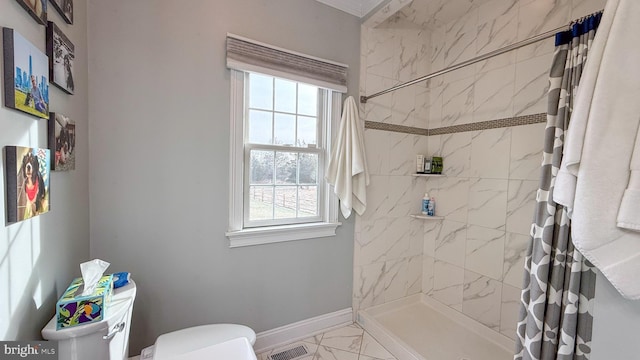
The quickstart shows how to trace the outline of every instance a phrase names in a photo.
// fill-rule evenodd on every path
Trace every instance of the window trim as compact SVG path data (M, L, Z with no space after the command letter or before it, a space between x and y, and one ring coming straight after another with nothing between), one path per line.
M244 189L245 153L244 149L245 131L244 125L245 99L245 72L231 69L230 124L230 133L229 222L229 229L225 234L229 239L231 248L237 247L331 236L335 236L335 229L341 224L338 220L338 199L325 179L319 177L319 190L324 201L324 209L320 209L322 221L299 224L278 225L248 228L243 228L244 216ZM320 140L325 150L323 155L325 159L324 163L325 167L330 155L331 139L335 138L340 117L342 94L328 89L326 99L320 103L320 124L325 127ZM327 115L330 121L323 121Z

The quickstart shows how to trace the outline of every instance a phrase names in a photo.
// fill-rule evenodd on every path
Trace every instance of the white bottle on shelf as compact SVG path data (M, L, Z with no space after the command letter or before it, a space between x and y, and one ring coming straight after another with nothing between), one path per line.
M430 198L427 192L425 194L422 200L422 205L421 210L422 214L427 215L428 215L428 211L430 202Z
M430 216L435 216L435 198L433 197L431 197L428 201L427 211L427 215ZM423 201L424 203L424 200Z
M425 169L424 160L424 155L418 154L416 160L416 166L417 164L416 171L418 173L424 173Z

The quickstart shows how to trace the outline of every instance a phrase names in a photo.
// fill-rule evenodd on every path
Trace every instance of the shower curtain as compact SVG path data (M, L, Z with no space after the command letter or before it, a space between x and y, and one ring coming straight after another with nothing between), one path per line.
M589 360L592 322L592 301L595 291L595 272L592 265L573 247L570 234L570 221L566 208L553 201L555 178L562 159L564 134L570 121L573 101L577 92L578 84L587 55L601 17L601 12L573 24L570 30L556 34L556 47L550 74L550 88L548 94L548 106L540 184L536 197L535 219L531 229L531 240L525 259L525 273L521 298L521 307L517 331L515 360Z

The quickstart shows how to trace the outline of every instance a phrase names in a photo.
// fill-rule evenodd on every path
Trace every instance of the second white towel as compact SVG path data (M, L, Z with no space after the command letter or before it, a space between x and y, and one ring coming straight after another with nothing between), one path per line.
M624 297L631 299L640 299L640 232L632 231L618 227L618 213L626 190L629 183L632 156L640 122L640 49L637 45L639 36L632 30L640 17L640 2L633 0L609 0L607 4L584 71L567 134L565 153L555 186L554 201L573 209L571 233L576 248L593 263ZM637 210L640 203L630 204Z

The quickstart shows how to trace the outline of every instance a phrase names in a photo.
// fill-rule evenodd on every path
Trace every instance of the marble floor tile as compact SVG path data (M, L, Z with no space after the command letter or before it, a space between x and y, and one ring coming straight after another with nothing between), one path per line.
M319 334L302 340L301 341L314 344L320 344L321 340L322 340L323 334Z
M343 327L297 341L266 351L256 354L257 360L270 360L269 356L295 347L301 345L305 345L310 354L298 360L397 360L394 356L387 351L384 347L358 325L354 323ZM128 358L128 360L140 360L140 355ZM350 350L343 350L346 348Z
M384 359L380 359L372 357L371 357L364 355L361 354L358 359L359 360L382 360Z
M256 355L258 360L269 360L269 356L299 345L305 345L310 353L302 360L398 360L391 354L370 335L358 325L354 323L349 325L291 343Z
M323 337L320 343L321 347L328 347L336 349L358 353L361 345L364 331L358 326L354 324L342 328L324 333Z
M313 359L314 360L358 360L359 354L342 350L337 349L325 346L319 346L319 347Z
M363 338L362 344L360 352L360 360L365 359L372 359L391 360L395 359L384 347L375 340L372 336L365 332Z

